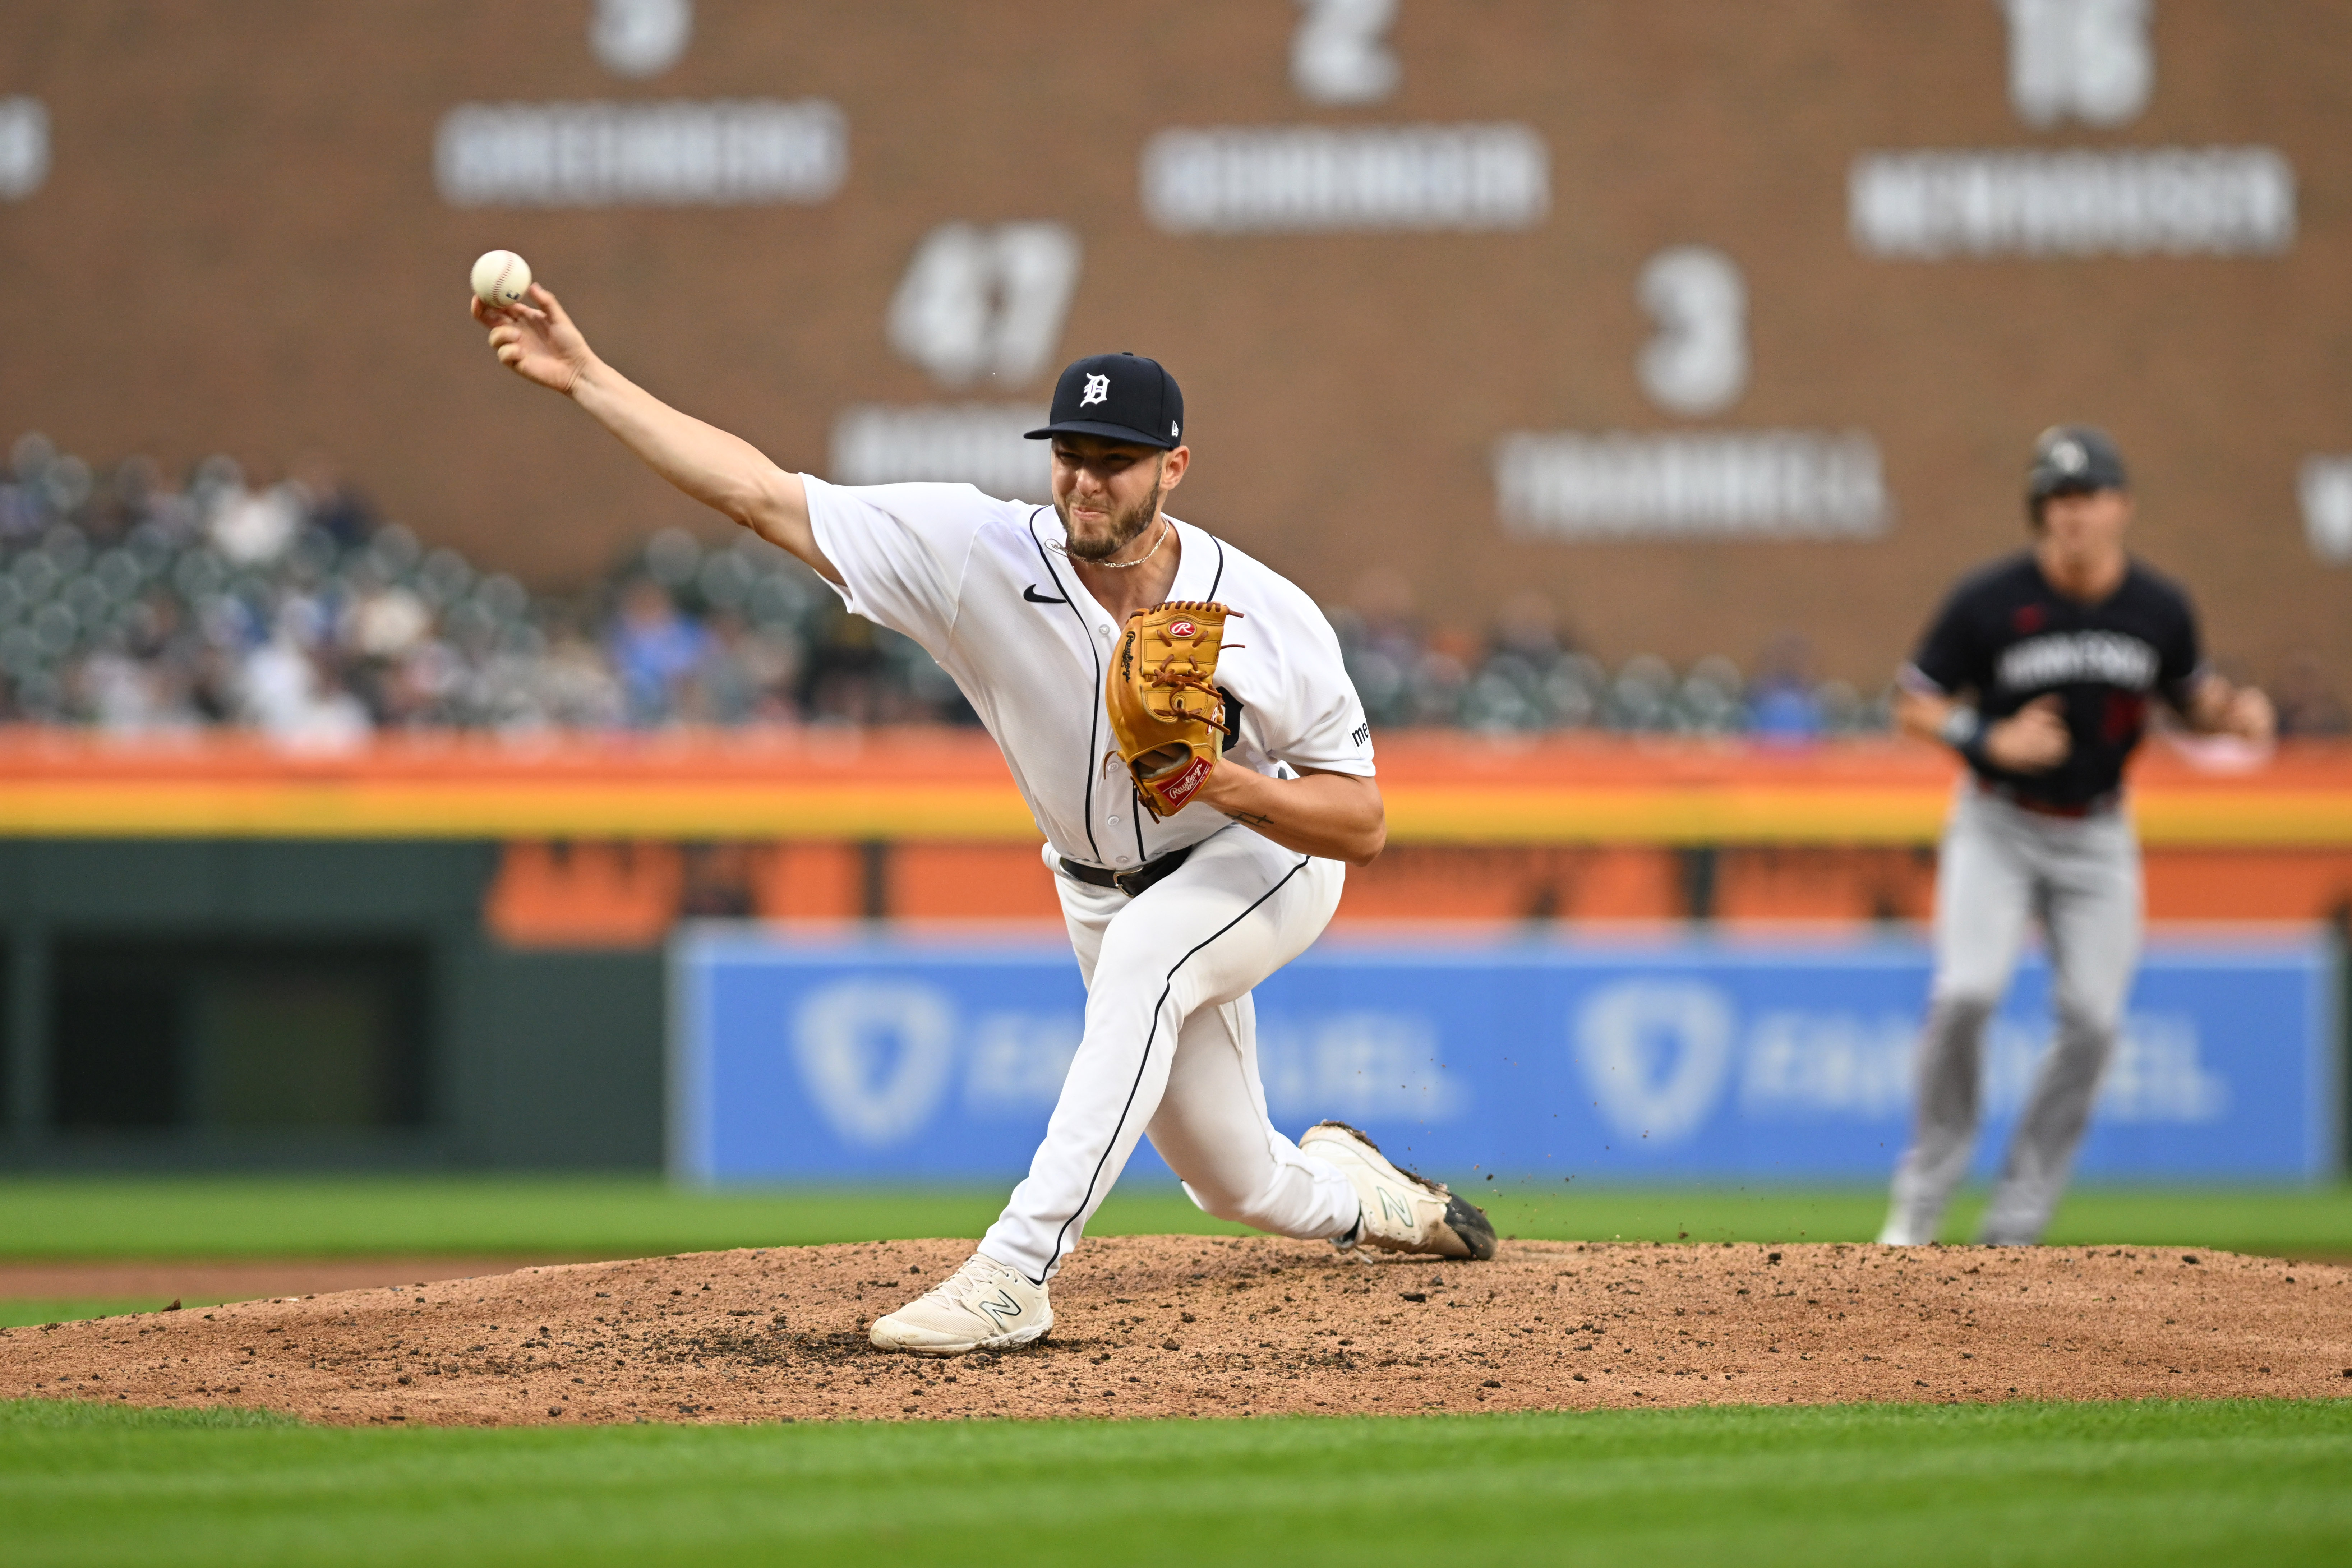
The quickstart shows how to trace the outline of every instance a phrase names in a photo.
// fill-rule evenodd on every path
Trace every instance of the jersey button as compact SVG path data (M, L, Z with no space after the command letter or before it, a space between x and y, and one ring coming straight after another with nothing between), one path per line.
M1116 813L1108 815L1107 819L1108 824L1114 826L1121 825L1122 817Z
M1114 857L1114 864L1125 866L1130 863L1130 857L1121 854Z

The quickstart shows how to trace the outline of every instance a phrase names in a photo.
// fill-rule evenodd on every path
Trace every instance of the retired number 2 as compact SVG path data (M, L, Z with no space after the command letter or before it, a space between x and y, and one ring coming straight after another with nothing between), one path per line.
M1291 54L1291 75L1296 90L1311 102L1328 104L1362 104L1383 100L1394 91L1401 78L1401 66L1383 40L1397 14L1398 0L1298 0L1303 14L1294 35Z

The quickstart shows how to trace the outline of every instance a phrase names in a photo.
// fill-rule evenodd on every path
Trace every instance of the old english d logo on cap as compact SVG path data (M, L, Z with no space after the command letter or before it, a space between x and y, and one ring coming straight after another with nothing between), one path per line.
M1083 435L1166 450L1181 444L1183 422L1182 397L1176 382L1157 361L1126 353L1087 356L1066 367L1057 381L1047 425L1025 433L1033 440L1066 435Z

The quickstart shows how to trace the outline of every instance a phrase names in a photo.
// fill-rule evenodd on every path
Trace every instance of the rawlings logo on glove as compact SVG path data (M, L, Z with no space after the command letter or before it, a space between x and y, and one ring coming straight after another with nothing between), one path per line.
M1240 613L1211 602L1172 601L1130 615L1106 690L1107 710L1117 756L1127 765L1139 799L1156 818L1165 818L1182 809L1195 795L1233 733L1224 696L1213 686L1225 621Z

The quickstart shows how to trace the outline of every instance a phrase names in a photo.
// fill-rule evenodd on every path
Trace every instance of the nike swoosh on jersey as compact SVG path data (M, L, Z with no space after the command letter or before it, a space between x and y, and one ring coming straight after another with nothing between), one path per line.
M1039 593L1036 584L1032 584L1024 588L1023 597L1028 602L1044 605L1066 605L1069 601L1064 597L1045 595Z

